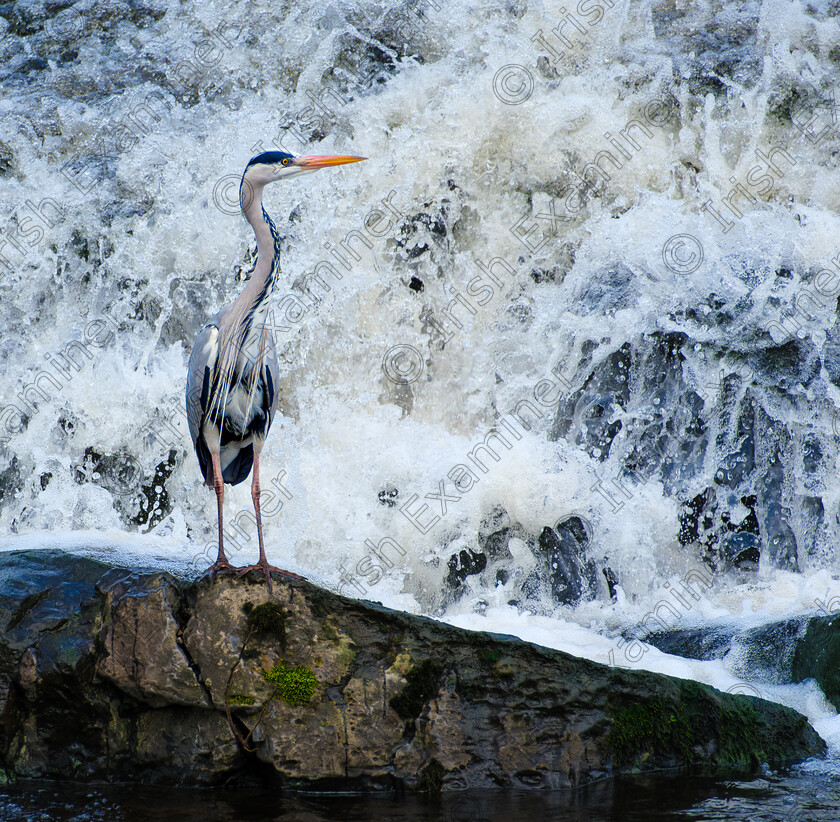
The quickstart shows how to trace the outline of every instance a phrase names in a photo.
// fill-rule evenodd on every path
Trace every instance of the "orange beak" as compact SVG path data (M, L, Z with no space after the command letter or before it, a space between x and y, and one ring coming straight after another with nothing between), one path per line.
M305 169L317 169L344 164L362 161L368 159L363 157L339 155L333 156L328 155L326 156L306 156L297 158L293 163Z

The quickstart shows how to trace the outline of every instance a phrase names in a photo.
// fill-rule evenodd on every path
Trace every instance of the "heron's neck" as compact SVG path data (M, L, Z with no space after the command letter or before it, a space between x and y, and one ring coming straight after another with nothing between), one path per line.
M253 228L257 243L257 263L249 281L235 302L236 307L251 318L251 327L260 332L265 321L269 303L279 271L280 257L280 237L274 224L262 206L263 185L242 185L240 197L243 213Z

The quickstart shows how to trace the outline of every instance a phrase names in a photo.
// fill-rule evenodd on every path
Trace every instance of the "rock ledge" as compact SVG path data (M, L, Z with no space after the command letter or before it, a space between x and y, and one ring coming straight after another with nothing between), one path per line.
M686 766L755 767L760 763L781 764L825 754L825 745L802 716L790 709L752 697L721 693L707 686L646 672L614 669L505 636L472 632L336 595L303 581L275 579L272 595L260 575L184 581L167 574L119 568L55 550L0 553L0 769L23 777L145 782L174 785L247 784L268 779L285 788L446 790L468 787L573 787L617 773Z

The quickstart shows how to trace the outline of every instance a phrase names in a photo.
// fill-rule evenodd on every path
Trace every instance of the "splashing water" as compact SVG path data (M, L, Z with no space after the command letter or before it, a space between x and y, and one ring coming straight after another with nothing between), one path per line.
M697 678L724 689L749 688L805 712L838 755L840 734L836 712L812 679L798 683L750 666L739 655L683 660L642 642L651 631L710 626L729 635L794 617L838 611L840 331L838 229L835 6L774 0L689 7L667 2L594 2L570 11L548 4L436 3L249 4L149 1L42 7L14 3L0 20L6 134L0 144L0 312L6 330L0 348L0 523L3 549L55 544L197 574L215 555L215 497L202 485L183 413L186 356L200 326L239 292L254 262L254 241L238 210L238 180L249 157L263 149L361 154L370 161L268 188L264 202L283 235L283 281L269 315L282 367L280 411L262 456L263 516L269 559L345 592L476 628L498 630L607 662ZM226 494L226 547L233 563L252 562L258 549L247 484Z

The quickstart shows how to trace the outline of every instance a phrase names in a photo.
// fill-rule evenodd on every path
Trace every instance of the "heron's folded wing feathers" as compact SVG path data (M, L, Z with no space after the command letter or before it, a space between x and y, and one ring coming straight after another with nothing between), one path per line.
M279 383L280 375L275 343L271 334L266 330L267 343L265 361L266 383L267 390L266 395L268 402L268 418L266 430L270 426L275 412L278 405L279 393Z
M186 410L191 437L194 444L199 436L202 420L206 412L209 399L209 388L212 383L218 352L218 327L209 323L198 333L190 358L188 366L186 390Z

